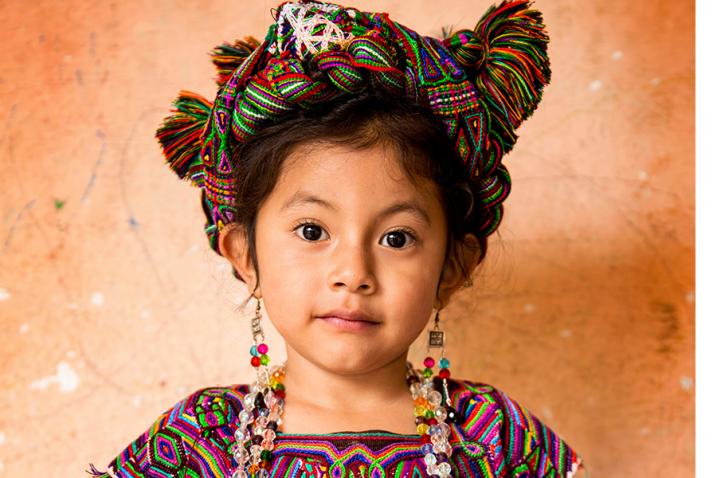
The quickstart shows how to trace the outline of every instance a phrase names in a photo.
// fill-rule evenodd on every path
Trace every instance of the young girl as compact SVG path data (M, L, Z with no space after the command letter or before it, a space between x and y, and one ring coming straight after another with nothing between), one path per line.
M516 143L515 129L534 111L550 78L547 42L540 12L529 9L528 0L514 0L490 8L473 30L461 30L442 40L422 36L383 15L311 1L281 3L263 43L251 38L215 48L213 60L219 68L219 90L214 103L183 91L157 134L172 170L201 189L209 245L231 263L235 277L246 283L257 309L251 325L253 344L247 357L257 372L254 383L199 389L166 411L101 472L91 465L91 475L105 477L573 477L581 466L581 458L549 428L501 391L487 384L452 378L439 315L456 291L471 284L471 274L486 255L486 240L500 222L511 179L501 159ZM262 329L262 307L285 341L287 361L273 366ZM426 358L417 369L407 359L409 348L431 319Z

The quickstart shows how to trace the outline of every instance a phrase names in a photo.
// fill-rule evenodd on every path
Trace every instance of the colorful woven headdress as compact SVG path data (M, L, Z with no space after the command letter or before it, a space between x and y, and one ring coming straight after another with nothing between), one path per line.
M234 175L242 171L234 171L231 152L236 145L249 139L263 126L279 122L291 112L346 95L356 94L368 86L377 87L429 107L445 126L447 133L472 180L477 182L480 201L490 214L478 233L487 236L495 230L502 216L502 202L510 191L510 176L500 159L513 148L517 138L515 130L537 108L544 86L550 82L550 68L547 53L548 38L539 11L530 8L530 0L512 0L489 8L473 30L460 30L442 39L423 36L390 19L386 13L373 13L315 1L284 2L275 10L275 20L262 43L252 38L216 47L211 54L218 69L218 93L213 103L192 92L182 91L174 103L175 108L156 132L169 164L179 177L202 189L202 205L207 218L205 227L212 249L219 253L218 236L222 226L234 220Z

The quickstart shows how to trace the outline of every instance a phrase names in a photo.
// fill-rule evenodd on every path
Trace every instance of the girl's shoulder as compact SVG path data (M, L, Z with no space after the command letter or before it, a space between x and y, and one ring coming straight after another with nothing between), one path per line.
M449 395L458 414L458 421L461 425L457 429L458 433L463 433L464 442L478 451L492 457L491 461L496 464L503 463L507 470L496 470L498 476L502 476L505 471L509 477L573 477L583 465L581 456L563 439L531 412L503 391L489 384L465 379L449 379L448 384Z
M101 471L91 464L88 473L92 476L103 478L116 478L152 476L180 476L185 472L186 476L209 477L229 476L231 472L231 446L234 441L233 435L238 423L238 415L243 408L243 398L249 391L248 383L228 386L215 386L201 388L184 397L158 416L148 428L121 451L108 465L106 471Z
M103 478L121 477L154 476L153 472L161 472L163 476L179 476L180 471L192 471L202 477L228 476L231 471L231 447L239 421L238 416L244 407L243 399L249 392L249 384L200 388L180 400L157 417L149 428L126 447L109 463L107 471L100 471L91 465L90 475ZM457 415L453 430L467 459L484 460L488 469L493 469L495 476L518 477L571 477L581 465L581 458L569 445L534 415L502 391L488 384L469 380L450 378L447 382L448 393ZM442 382L436 380L437 391L442 388Z

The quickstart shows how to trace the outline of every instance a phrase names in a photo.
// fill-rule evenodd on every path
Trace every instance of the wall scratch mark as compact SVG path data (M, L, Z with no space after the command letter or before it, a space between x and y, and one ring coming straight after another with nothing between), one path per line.
M34 198L23 207L16 216L15 219L11 225L6 236L3 246L3 250L7 248L9 245L12 237L17 225L21 220L26 211L33 207L36 200Z
M84 203L86 200L95 182L97 174L97 171L102 162L103 161L106 149L106 136L102 130L96 130L96 136L101 139L101 146L99 154L97 159L93 167L90 177L83 193L80 201Z
M88 49L90 57L94 58L96 51L96 34L93 30L89 35L89 47Z

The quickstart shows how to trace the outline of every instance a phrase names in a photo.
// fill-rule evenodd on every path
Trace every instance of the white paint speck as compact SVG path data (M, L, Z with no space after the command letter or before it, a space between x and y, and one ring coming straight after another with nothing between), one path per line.
M143 319L147 319L151 317L151 311L150 311L147 309L142 309L140 313L140 317Z
M137 395L133 397L132 401L132 405L136 408L140 406L142 402L142 398L141 395Z
M655 77L651 79L650 82L652 86L658 86L661 82L662 81L661 78L657 77Z
M688 391L692 389L693 385L693 381L692 377L684 376L680 378L680 385L682 389Z
M73 350L69 350L66 352L66 356L69 358L72 358L76 357L76 352Z
M102 306L104 303L104 295L100 292L94 292L91 296L91 303L96 306Z
M689 292L685 295L685 300L689 303L694 303L695 299L695 295L693 291Z
M616 61L621 60L623 57L623 52L618 50L612 53L612 59Z
M638 173L638 179L641 181L646 181L648 177L648 173L646 171L642 170L641 169Z
M4 445L6 442L6 436L4 432L0 431L0 445Z
M524 312L529 313L530 313L534 312L536 308L534 304L530 303L526 303L528 304L524 304L523 308Z
M594 92L599 90L602 88L603 84L601 80L597 80L592 81L589 86L589 90Z
M570 338L572 335L572 331L569 329L564 329L560 331L560 337L564 339Z
M47 376L33 381L30 385L30 389L43 390L48 389L52 384L57 384L61 393L68 393L74 391L79 386L79 376L71 366L71 365L66 362L62 361L57 364L57 373L53 375Z
M30 327L28 323L25 323L21 324L19 329L19 333L24 334L28 332Z
M548 406L544 406L542 410L542 413L545 419L545 420L549 421L553 420L554 416L552 411Z
M8 290L4 289L5 288L0 288L0 301L8 301L11 296Z

